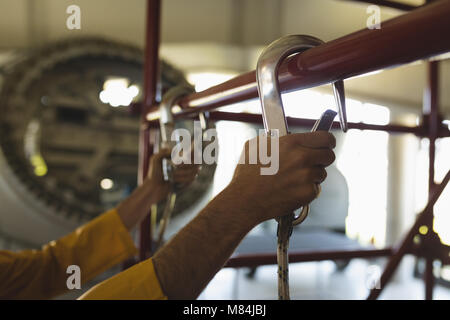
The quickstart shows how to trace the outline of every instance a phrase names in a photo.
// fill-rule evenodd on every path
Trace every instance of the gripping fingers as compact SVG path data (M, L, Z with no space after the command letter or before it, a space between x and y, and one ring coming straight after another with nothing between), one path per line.
M198 171L200 167L200 165L196 164L183 164L185 163L174 166L176 171L190 171L188 170Z
M151 159L154 161L160 162L163 158L167 158L170 159L171 153L172 152L168 149L161 149L158 153L154 154Z
M320 184L321 183L326 179L327 175L327 174L326 170L322 167L314 167L310 169L309 170L309 178L310 182L312 182L316 184Z
M290 143L294 145L309 148L315 148L313 149L322 148L329 148L333 149L336 145L336 140L333 134L323 131L318 131L314 132L302 133L291 134L286 136Z
M309 166L325 166L325 167L330 165L335 161L336 157L334 153L331 149L309 149L306 156L302 159L300 159L300 161L304 160L304 165Z
M297 190L309 185L322 183L326 179L327 175L326 170L322 167L316 166L318 167L306 168L292 171L290 175L284 179L282 184L278 185L277 188L284 189L295 189Z
M174 175L173 173L174 181L177 183L186 183L190 182L194 180L198 172L199 171L195 169L192 169L188 170L175 170Z
M309 183L295 190L297 199L300 201L296 204L298 207L307 205L319 196L320 192L320 185L319 185L315 183Z

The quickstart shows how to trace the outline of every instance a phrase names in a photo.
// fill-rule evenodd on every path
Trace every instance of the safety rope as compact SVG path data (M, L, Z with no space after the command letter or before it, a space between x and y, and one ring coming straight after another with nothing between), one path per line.
M278 281L278 296L279 300L290 300L289 289L289 261L288 256L289 240L293 230L293 226L298 225L304 221L308 215L310 208L308 204L302 207L299 217L295 217L294 213L289 214L278 218L278 226L277 235L278 239L277 244ZM332 125L334 117L337 115L333 110L327 110L322 114L321 118L316 121L311 131L313 132L318 131L329 131ZM317 198L320 194L321 190L320 184L316 184L318 193L317 194Z
M159 223L159 227L157 240L156 245L156 249L160 248L162 245L164 240L164 236L166 228L169 222L175 205L176 199L176 192L172 189L169 193L166 199L166 202L162 216Z
M294 213L280 217L278 220L278 224L277 235L278 239L277 244L277 252L278 274L278 300L290 300L289 289L289 261L288 256L289 240L292 233L293 227Z

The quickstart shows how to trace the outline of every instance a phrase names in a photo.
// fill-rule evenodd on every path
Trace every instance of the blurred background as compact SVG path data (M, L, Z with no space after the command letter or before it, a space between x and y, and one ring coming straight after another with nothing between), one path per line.
M142 98L142 54L145 43L145 0L124 1L120 0L0 0L0 204L0 249L16 250L38 247L67 233L77 226L116 204L136 187L139 117L128 107ZM161 47L163 89L188 81L200 91L255 68L260 51L272 41L286 34L307 34L329 41L366 27L368 4L356 1L334 0L163 0ZM331 168L321 198L313 204L311 216L302 228L320 228L338 232L362 245L381 247L397 244L414 221L416 214L425 206L428 196L428 141L410 134L394 135L376 131L350 130L345 136L338 131L337 161ZM346 80L345 84L349 122L376 124L394 123L413 126L420 123L427 76L427 62L419 62ZM383 267L384 259L356 260L342 266L330 261L296 264L293 268L293 298L363 299L367 293L364 283L368 270L374 266ZM242 144L263 127L243 123L220 121L214 124L218 131L219 157L218 165L206 170L203 179L187 193L169 230L169 235L173 234L230 181ZM276 297L275 267L263 267L250 277L233 269L223 269L199 298L212 299L271 299ZM334 107L331 85L283 94L286 115L316 120L325 109ZM393 285L381 296L387 299L423 299L422 284L416 276L421 274L421 262L410 257L403 263ZM450 244L450 191L448 187L435 207L434 229L443 243ZM450 63L444 58L439 65L439 107L446 124L450 126ZM437 140L436 180L440 181L450 167L450 138ZM435 298L449 299L450 269L436 264L435 275L440 281ZM81 29L69 30L66 25L69 5L77 5L81 10ZM221 108L225 111L260 113L259 101L253 100ZM403 10L381 7L381 21L405 14ZM251 232L256 234L271 231L275 225L268 223ZM396 3L418 6L426 2L420 0L396 1ZM116 268L95 281L100 280L118 271ZM290 128L294 131L308 131L308 128ZM66 298L76 297L79 293L69 294Z

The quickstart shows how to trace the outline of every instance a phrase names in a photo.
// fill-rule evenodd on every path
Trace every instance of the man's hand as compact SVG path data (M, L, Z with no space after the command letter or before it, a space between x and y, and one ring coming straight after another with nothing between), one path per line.
M166 198L170 189L170 183L163 180L162 163L163 158L170 158L170 151L165 149L151 157L148 175L143 184L136 189L130 196L118 205L117 210L125 226L130 230L145 217L149 213L151 205L159 202ZM199 169L199 165L187 164L183 164L175 166L173 175L175 183L184 187L191 183L195 178Z
M307 133L290 134L279 139L279 171L273 175L260 175L261 164L238 164L231 182L227 188L235 197L237 203L247 209L249 213L256 213L255 224L271 218L283 215L309 203L317 197L319 192L319 184L324 181L327 175L325 168L334 162L335 156L332 150L336 143L334 136L327 132L313 132ZM248 160L248 151L249 142L247 142L241 157L245 156ZM267 139L267 137L260 136L253 139ZM260 145L256 143L252 145Z
M165 158L170 159L171 155L171 151L167 149L162 149L158 154L153 155L151 159L146 183L150 185L152 190L152 196L155 202L158 202L162 200L167 196L170 189L170 185L168 181L164 181L162 167L162 160ZM193 182L199 170L199 165L191 164L182 164L174 166L173 176L174 182L178 187L184 188Z

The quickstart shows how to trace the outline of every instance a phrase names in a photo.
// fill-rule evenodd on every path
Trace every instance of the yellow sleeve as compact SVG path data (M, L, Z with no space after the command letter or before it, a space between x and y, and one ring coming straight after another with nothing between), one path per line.
M92 288L78 299L97 300L120 300L132 299L135 300L166 300L167 298L164 294L161 288L154 269L152 259L148 259L106 280Z
M82 284L132 255L136 254L137 250L129 233L123 224L116 210L108 211L64 237L43 246L41 250L26 250L18 252L0 251L0 298L13 299L47 299L62 293L67 290L67 280L70 275L66 273L68 266L75 265L80 267Z

